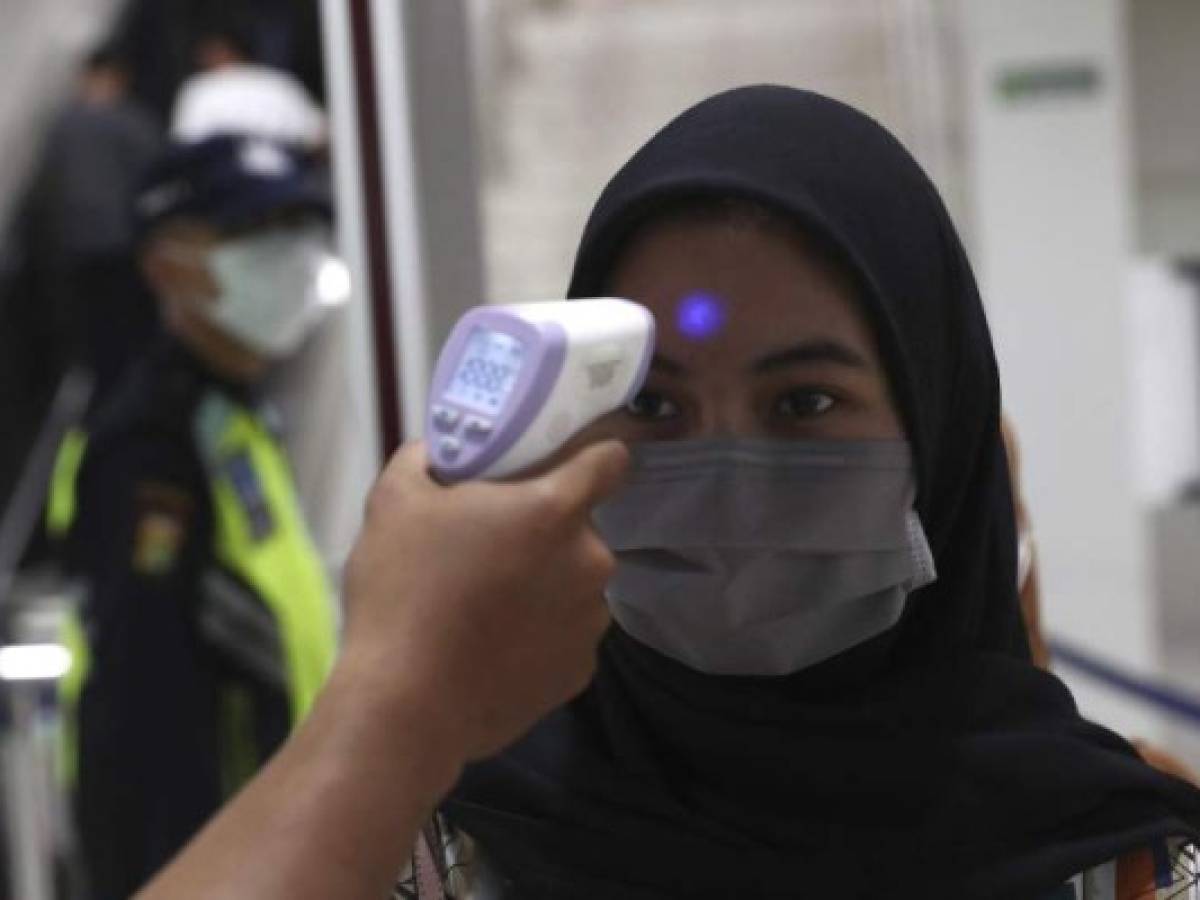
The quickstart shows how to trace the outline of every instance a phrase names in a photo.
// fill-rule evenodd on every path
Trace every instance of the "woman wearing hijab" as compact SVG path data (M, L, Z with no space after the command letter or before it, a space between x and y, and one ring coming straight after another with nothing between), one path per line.
M597 423L583 439L623 439L634 456L628 480L597 509L594 525L617 559L605 596L613 619L588 688L500 753L476 753L424 833L395 896L593 900L832 897L1153 897L1200 836L1200 790L1148 766L1125 740L1081 718L1066 687L1032 663L1017 600L1016 526L1000 423L999 381L983 309L965 254L936 191L907 152L880 125L840 103L800 90L760 85L719 94L682 113L639 150L605 188L584 231L569 296L624 295L649 307L659 323L656 354L646 386L630 407ZM209 874L234 871L239 837L285 828L304 851L273 846L270 858L304 888L337 865L348 886L356 869L390 858L378 823L412 826L416 798L390 818L369 785L416 784L421 752L338 762L371 717L354 716L330 738L337 703L325 703L281 762L152 897L204 896L167 890ZM357 687L381 678L352 645L373 630L351 611L347 655L364 674ZM410 516L427 513L422 539L434 540L440 523L411 478ZM435 732L477 713L423 704ZM290 789L316 770L319 808ZM467 497L460 486L437 495L444 506Z
M1200 792L1145 765L1122 739L1080 718L1064 685L1031 665L1018 607L1014 515L1001 433L998 377L984 312L967 259L936 191L907 152L878 124L840 103L803 91L761 85L720 94L685 112L650 140L607 185L583 234L569 295L624 295L649 307L659 323L658 354L641 397L592 431L630 441L635 460L629 483L598 512L597 525L619 561L607 595L615 620L590 689L500 756L470 768L443 808L448 828L468 834L511 897L915 896L924 893L1006 897L1048 894L1083 871L1200 831Z

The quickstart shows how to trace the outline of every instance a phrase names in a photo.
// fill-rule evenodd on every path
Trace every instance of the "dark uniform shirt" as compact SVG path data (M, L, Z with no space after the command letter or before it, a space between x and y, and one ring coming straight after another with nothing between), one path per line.
M296 713L289 706L287 654L271 604L214 553L215 510L212 472L202 453L203 406L214 398L232 409L252 409L246 389L220 381L177 344L164 340L125 380L88 424L86 451L75 480L75 515L62 546L66 567L86 582L82 624L89 657L76 711L77 775L75 802L85 855L96 898L127 898L189 839L220 804L286 737ZM237 494L254 526L245 540L264 540L275 527L254 467L243 460Z

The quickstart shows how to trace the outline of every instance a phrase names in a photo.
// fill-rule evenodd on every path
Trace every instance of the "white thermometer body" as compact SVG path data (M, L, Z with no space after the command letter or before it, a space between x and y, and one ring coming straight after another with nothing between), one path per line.
M433 377L425 427L432 470L442 482L509 477L547 459L590 422L630 401L642 387L654 347L655 327L652 315L641 305L617 298L593 299L475 307L460 319L441 352Z

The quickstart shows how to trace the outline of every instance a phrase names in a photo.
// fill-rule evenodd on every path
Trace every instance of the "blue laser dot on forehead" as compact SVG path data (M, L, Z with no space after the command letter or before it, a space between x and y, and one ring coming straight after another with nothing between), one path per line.
M725 324L726 314L723 302L716 296L701 291L686 296L679 302L676 312L676 323L678 330L683 336L696 340L706 340L715 336Z

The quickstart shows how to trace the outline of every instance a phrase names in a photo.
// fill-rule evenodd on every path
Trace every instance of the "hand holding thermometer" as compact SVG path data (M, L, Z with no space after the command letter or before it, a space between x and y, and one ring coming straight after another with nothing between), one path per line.
M653 351L655 332L653 316L642 306L623 299L604 298L478 307L468 311L456 325L440 355L433 377L426 431L433 474L446 483L478 478L497 479L517 473L545 460L590 422L630 401L642 387Z

